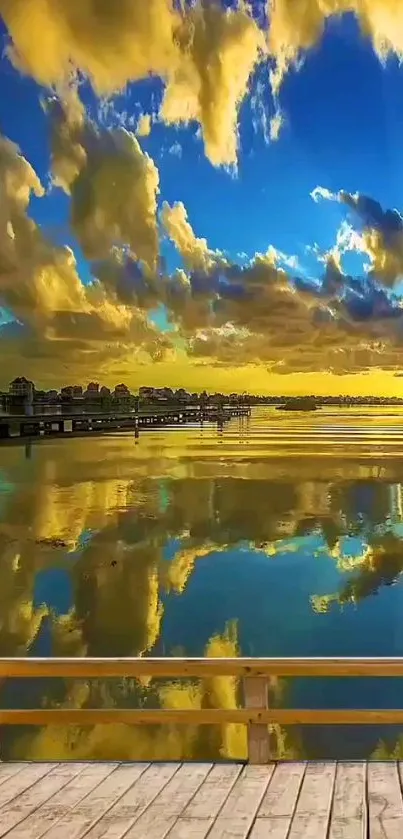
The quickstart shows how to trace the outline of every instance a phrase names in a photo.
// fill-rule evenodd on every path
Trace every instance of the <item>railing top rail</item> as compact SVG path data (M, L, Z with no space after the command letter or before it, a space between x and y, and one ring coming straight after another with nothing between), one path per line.
M161 658L154 657L131 658L0 658L0 677L44 677L99 678L152 676L157 677L197 677L230 676L246 677L251 676L282 676L319 677L323 676L354 677L374 677L403 676L403 657L376 658L372 657L343 657L337 658L323 657L279 658Z

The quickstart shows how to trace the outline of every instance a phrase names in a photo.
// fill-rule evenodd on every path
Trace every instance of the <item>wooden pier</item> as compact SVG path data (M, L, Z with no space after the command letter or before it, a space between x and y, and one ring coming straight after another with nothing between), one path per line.
M22 437L29 438L48 436L63 436L94 433L102 434L110 432L134 430L136 436L142 431L156 428L208 422L222 426L234 417L250 416L251 409L245 406L237 407L230 406L224 408L192 406L154 406L149 408L142 408L138 411L112 412L103 413L99 411L75 413L40 413L29 416L25 414L0 416L0 442Z
M288 763L257 766L236 764L172 763L69 763L8 763L0 766L0 836L9 839L155 839L400 839L403 835L402 765L395 763Z
M268 707L268 681L272 676L301 677L403 677L403 658L288 659L240 658L231 659L127 658L118 659L70 658L17 658L0 660L0 678L64 678L93 679L152 676L194 679L229 675L243 680L244 707L231 709L75 709L0 710L0 725L21 725L122 723L132 725L175 723L208 725L238 722L248 726L249 763L162 763L78 762L0 763L0 837L12 839L154 839L348 839L400 839L403 835L403 766L398 762L274 762L270 754L270 724L403 723L403 710L299 710Z

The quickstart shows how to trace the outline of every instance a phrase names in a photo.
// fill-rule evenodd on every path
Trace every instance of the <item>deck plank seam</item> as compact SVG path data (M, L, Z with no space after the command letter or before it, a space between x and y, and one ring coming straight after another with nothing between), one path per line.
M173 780L179 771L183 764L182 762L178 763L174 772L172 776L168 778L161 788L155 795L147 804L144 809L139 811L131 823L121 836L120 839L125 839L136 823L141 817L143 817L152 805L164 791L169 783ZM88 833L90 829L89 829L78 839L85 839L85 837ZM142 776L139 776L135 783L139 780ZM155 765L152 762L149 766Z
M113 808L127 793L145 773L151 764L149 762L144 764L144 768L128 787L123 789L117 797L113 799L109 806L98 817L97 816L83 832L80 832L76 839L83 839ZM105 780L109 780L117 771L121 767L126 764L122 762L118 762L114 770L104 779L101 782L96 788L97 790ZM81 803L95 791L91 790L81 801ZM42 835L46 838L46 833Z
M20 767L16 772L9 776L5 776L3 779L0 774L0 787L12 778L16 778L25 767L24 763L21 763ZM6 765L0 759L0 766Z
M266 765L269 767L275 765L268 779L266 784L261 793L260 799L257 805L256 810L249 828L245 838L246 839L251 836L256 822L259 810L262 804L264 798L269 788L273 778L275 774L276 764L275 762L271 762ZM207 835L206 839L208 838L214 825L214 822ZM246 767L244 767L241 774L238 778L241 777L242 773L244 772ZM218 819L218 815L215 820Z
M167 839L169 839L169 835L172 831L181 817L183 813L192 802L199 791L201 787L209 777L215 765L214 762L210 764L210 768L205 777L201 779L199 784L187 802L180 814L176 816L175 820L169 829L166 835ZM186 764L182 762L179 764L179 768L183 767ZM124 834L124 836L120 838L123 839L128 834ZM172 776L175 777L176 773ZM205 762L208 763L208 761ZM210 828L209 831L210 834Z
M293 809L290 817L290 821L285 839L289 839L290 833L291 835L291 830L294 819L303 788L303 784L307 770L308 764L305 760L304 766L304 770L295 800Z
M66 779L64 783L60 787L60 788L53 792L36 807L35 807L30 811L22 816L22 818L13 825L2 835L2 839L6 839L7 835L17 828L21 827L26 820L41 807L49 803L53 797L59 794L74 779L79 777L84 770L84 766L77 774L72 777ZM36 785L39 784L51 775L55 769L62 765L59 763L52 767L52 769L41 778L37 779L31 786L26 789L18 796L12 800L13 805L22 796ZM12 802L9 802L0 809L0 821L1 819L1 813L2 809Z
M60 794L72 781L74 781L82 775L86 767L84 763L81 769L76 775L67 779L65 783L57 790L52 793L49 797L43 800L40 804L27 814L4 834L0 839L7 839L7 836L14 830L23 826L24 822L28 820L31 816L41 808L51 802L53 798ZM51 827L47 827L36 839L41 839L49 830L53 828L53 824ZM63 765L68 766L69 761L64 762L62 761L56 765L58 766ZM52 771L37 781L36 784L48 777ZM85 794L81 800L75 804L81 803L81 801L85 799ZM63 816L61 816L56 822L60 821ZM111 776L115 770L112 770L110 773ZM0 819L1 817L1 810L0 812Z
M146 807L137 814L132 822L121 836L120 839L125 839L136 824L147 812L154 803L161 795L169 784L176 776L184 765L182 761L176 764L175 772L169 777L161 788L155 795L152 800L147 803ZM102 814L102 816L90 825L77 839L84 839L93 828L97 824L108 814L119 801L122 796L119 796L119 798L115 799L110 808ZM204 779L202 778L199 785L189 801L186 804L186 808L199 789L201 785L209 775L214 765L212 763L208 772ZM136 780L123 794L124 796L140 779L144 773L143 771ZM147 769L151 766L159 763L163 763L163 761L155 761L148 765ZM169 829L170 832L182 814L176 817L174 824Z
M1 823L1 818L2 812L11 802L15 803L19 799L27 792L33 788L36 784L48 777L59 764L55 762L48 771L44 773L44 775L34 780L29 784L23 790L0 806L0 825ZM31 766L33 764L29 761L24 768ZM16 776L11 776L14 777L18 776L21 773L16 773ZM11 778L7 778L6 781L12 780ZM53 796L49 796L50 799Z
M208 839L212 832L222 812L235 785L235 783L239 781L242 777L245 771L245 769L248 763L243 763L241 769L241 770L235 778L230 790L214 819L206 835L205 839ZM249 831L248 834L249 837Z
M24 827L24 822L28 821L33 814L38 811L45 805L51 803L52 799L58 795L71 783L80 777L88 767L89 763L83 763L81 771L71 778L58 790L52 794L49 798L44 801L34 810L29 813L16 825L9 829L2 839L7 839L7 836L17 827ZM82 798L78 799L75 803L67 807L66 812L62 813L51 825L46 827L42 833L38 834L34 839L42 839L51 830L70 812L78 805L82 803L88 795L90 795L105 779L110 777L120 764L116 764L113 760L109 763L114 764L114 768L92 789L83 794ZM65 761L64 765L68 766L69 761Z
M338 772L338 768L342 761L335 761L335 770L333 780L333 782L328 811L328 819L327 823L326 832L324 839L331 839L331 829L333 813L334 809L336 788Z
M245 839L249 839L252 835L258 816L261 805L265 796L269 790L272 782L275 775L276 767L277 766L276 762L270 762L266 765L269 766L274 763L274 769L268 780L268 782L264 790L254 816L252 820L251 824ZM208 839L208 833L206 839Z
M364 839L370 839L370 830L369 807L369 784L368 765L368 761L365 761L364 789L363 815L364 821L364 828L363 833Z
M210 833L221 813L236 783L241 777L245 767L245 763L241 763L239 767L239 772L235 775L223 801L222 802L218 811L213 817L212 815L213 820L212 824L208 830L208 832L206 835L206 839ZM194 799L191 799L186 805L180 816L178 817L176 821L182 818L186 818L184 815L191 802ZM212 768L206 777L203 781L203 785L209 776L211 772L217 764L213 762ZM169 839L169 834L172 830L175 825L173 825L170 829L166 839ZM195 792L195 796L199 792L200 788Z

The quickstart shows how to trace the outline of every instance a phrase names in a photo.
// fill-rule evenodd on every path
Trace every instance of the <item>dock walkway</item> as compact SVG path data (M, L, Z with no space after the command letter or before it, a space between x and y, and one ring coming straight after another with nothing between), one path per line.
M378 763L283 763L260 766L225 763L66 763L5 763L0 766L0 836L9 839L118 839L283 839L402 839L403 831L402 766L396 762Z
M102 434L120 431L134 430L137 436L140 431L163 427L207 422L214 423L221 427L235 417L247 417L251 415L251 408L246 406L220 408L212 406L204 408L197 406L178 406L162 407L157 405L149 408L142 408L139 412L117 411L103 412L99 411L75 413L37 413L30 415L5 414L0 417L0 442L23 437L30 438L49 436L67 436L89 434Z

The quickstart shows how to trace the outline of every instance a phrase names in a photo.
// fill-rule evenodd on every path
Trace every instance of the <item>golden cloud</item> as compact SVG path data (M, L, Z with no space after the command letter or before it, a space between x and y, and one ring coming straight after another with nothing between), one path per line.
M403 7L394 0L308 0L268 0L268 12L270 23L268 40L270 53L275 63L271 73L272 88L275 94L279 92L284 76L292 65L296 65L299 61L321 38L328 19L350 13L355 15L365 36L370 38L379 57L383 60L392 52L399 57L403 57Z
M100 283L84 286L78 274L74 254L67 247L54 247L27 213L31 193L42 196L43 189L34 171L15 145L0 137L0 181L1 199L0 222L0 293L2 302L26 328L20 333L15 331L1 343L11 365L16 355L49 360L51 364L78 361L79 367L94 364L96 368L104 365L106 357L137 357L144 352L158 359L169 345L168 337L160 334L140 309L120 303L115 294Z
M54 100L49 104L52 124L52 166L56 183L71 195L71 223L84 252L89 260L106 258L113 245L127 245L152 271L156 266L159 248L156 216L159 187L159 172L153 161L141 148L134 134L122 128L101 131L86 119L84 110L76 89L70 87L61 101Z
M151 116L148 114L142 114L137 124L136 131L137 136L144 137L148 136L151 132L152 123L151 120Z
M183 260L185 267L192 270L209 271L220 257L220 254L210 250L205 238L197 238L188 220L186 208L182 202L178 202L171 206L165 201L162 206L161 215L161 220L168 235L171 240L175 245Z
M109 96L124 89L127 84L154 75L165 82L165 93L159 117L168 123L177 124L196 120L201 126L207 156L214 165L235 165L237 158L238 132L237 125L239 107L248 91L248 84L255 67L261 60L271 59L270 78L277 109L279 91L284 77L291 66L296 66L321 38L328 19L349 13L355 15L365 36L370 38L381 61L391 53L403 57L403 10L395 0L299 0L267 0L268 31L264 32L255 21L248 0L241 0L236 9L225 9L218 0L207 3L197 0L191 7L182 3L176 8L172 0L122 0L118 3L95 3L89 0L30 0L28 13L25 0L0 0L0 12L8 28L11 39L9 54L15 66L47 87L64 85L78 69L89 78L97 94ZM280 112L276 110L270 129L271 139L278 139L281 125ZM142 124L148 134L148 121Z
M76 68L88 76L98 94L110 95L123 89L128 82L147 78L150 74L161 77L167 84L160 118L170 123L200 121L207 155L214 165L235 164L237 156L237 119L239 106L247 91L248 80L264 46L264 36L244 5L237 10L224 10L219 3L198 3L192 8L175 9L171 0L122 0L117 4L94 4L93 0L55 0L31 0L28 14L25 0L0 0L0 10L13 41L9 53L15 66L34 77L42 86L64 85Z

